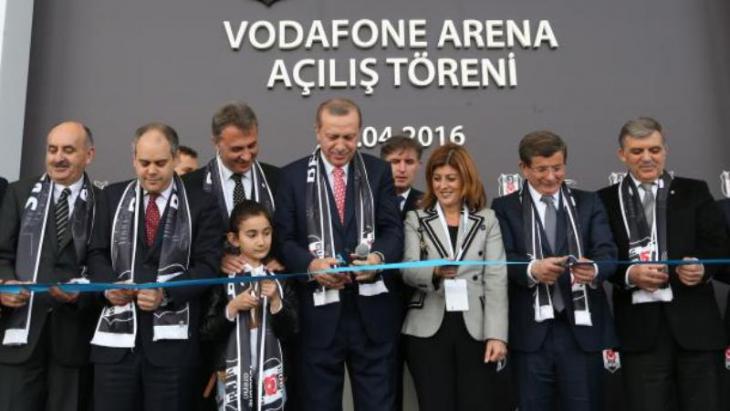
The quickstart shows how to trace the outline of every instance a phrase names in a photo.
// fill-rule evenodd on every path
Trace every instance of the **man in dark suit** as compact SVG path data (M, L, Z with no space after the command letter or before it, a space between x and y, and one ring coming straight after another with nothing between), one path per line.
M46 175L17 181L9 186L0 211L0 277L7 283L33 282L42 283L62 283L86 277L86 250L98 191L84 172L95 154L91 132L81 123L65 122L53 127L47 138ZM89 342L98 312L92 296L67 293L54 286L49 293L2 293L1 298L3 312L0 321L0 410L84 410L88 405L89 368L88 364Z
M160 123L151 123L139 128L135 134L133 164L138 179L108 186L100 197L89 255L90 268L93 281L145 283L216 277L220 255L221 220L215 209L214 198L197 186L182 183L174 172L174 158L178 144L177 134L171 127ZM120 289L107 290L104 294L106 304L92 341L91 359L95 366L95 407L100 410L163 409L187 410L193 407L193 383L195 367L199 365L198 327L200 312L199 298L205 287L143 289L136 291Z
M392 174L386 163L357 151L361 127L360 109L352 101L337 98L322 103L317 110L315 130L319 146L312 155L283 168L276 200L275 226L284 265L292 272L310 272L310 280L302 283L299 291L302 347L301 390L302 408L308 410L330 410L341 409L344 366L347 365L352 383L355 406L358 410L392 410L395 405L394 369L401 315L397 285L392 276L371 271L358 271L349 276L321 273L337 265L360 265L400 261L403 247L402 221L394 198Z
M391 169L394 180L394 187L403 220L407 212L416 209L420 200L423 195L423 192L414 188L413 184L422 163L421 156L422 158L423 147L415 139L401 135L397 135L389 138L381 148L380 154L380 158L391 165Z
M629 174L619 183L603 189L599 193L609 213L611 228L619 249L619 260L648 261L684 259L691 262L685 265L643 264L620 265L614 278L613 298L617 332L621 344L624 384L630 407L634 410L664 410L677 408L683 410L719 410L719 361L726 338L710 278L717 272L718 266L691 263L695 259L726 257L725 238L722 217L704 181L671 176L665 170L667 151L661 125L654 119L643 117L627 122L620 131L618 156L628 167Z
M229 216L235 205L245 199L252 199L264 205L273 216L275 207L274 196L277 187L279 168L259 161L257 157L259 153L258 120L251 107L241 102L230 102L217 109L211 120L211 140L216 150L216 156L205 166L185 175L183 180L190 184L214 195L217 205L216 209L222 221L221 244L229 225ZM208 395L207 399L199 396L198 410L217 410L214 397L210 394L210 379L215 367L212 356L217 350L212 346L222 342L216 341L207 341L207 334L202 342L202 354L203 362L196 390L201 391L205 390ZM226 274L234 274L242 271L246 261L236 253L224 253L219 270ZM287 392L290 398L296 398L295 375L292 368L287 371ZM295 354L296 337L292 337L285 344L284 350L288 360ZM282 271L283 267L276 258L267 262L267 268L271 271ZM214 308L210 301L214 299L210 293L203 299L206 310ZM287 410L291 411L295 401L287 401Z
M499 220L508 261L524 261L526 265L512 265L508 267L509 285L510 347L512 351L513 367L518 385L519 410L582 409L599 409L601 402L602 350L617 346L602 282L614 274L616 250L603 206L596 194L568 188L564 183L567 148L560 137L549 131L537 131L522 138L519 149L521 171L526 181L521 191L494 200L492 206Z
M402 219L405 220L406 215L409 211L417 209L424 192L412 187L422 163L423 146L416 140L403 135L397 135L389 138L381 148L380 158L391 165L396 196L400 209ZM396 379L396 410L403 410L403 379L405 360L405 346L402 341L399 345L396 363L397 370ZM413 288L401 282L399 285L402 291L402 305L404 314L413 293Z

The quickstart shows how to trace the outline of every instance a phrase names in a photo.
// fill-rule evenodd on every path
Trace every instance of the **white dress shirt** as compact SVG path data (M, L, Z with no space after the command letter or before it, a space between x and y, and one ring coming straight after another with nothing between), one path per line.
M543 195L541 194L528 183L527 186L533 203L535 206L541 223L544 228L544 221L547 205L542 200ZM557 191L556 193L550 196L553 200L557 212L560 210L560 206L564 204L564 199L561 198L560 191ZM529 286L533 286L538 283L531 273L531 270L534 260L527 265L527 274ZM593 280L589 285L590 287L595 289L597 286L595 279L599 271L597 264L593 263L595 274Z
M216 158L219 167L224 199L229 217L234 206L233 199L233 194L235 187L235 180L232 178L234 173L224 165L218 154ZM242 174L241 180L246 198L251 200L252 196L252 167Z
M325 170L326 175L332 192L334 193L334 177L333 173L335 166L330 163L325 156L321 154L321 158L322 158ZM347 186L348 176L348 170L349 162L342 166L341 167L344 172L343 176L345 187Z
M160 217L163 216L170 196L172 191L173 181L171 180L167 188L160 192L155 201L159 211ZM146 190L144 190L144 199L143 197L144 205L144 210L146 210L149 202L149 192Z
M69 213L69 218L73 215L74 207L76 200L78 197L82 188L84 179L83 174L80 179L73 183L69 186L64 186L58 183L54 183L54 193L53 200L56 205L64 189L69 188L71 192L67 198Z
M402 193L398 195L399 199L399 203L400 211L403 211L405 205L407 201L409 195L412 189L410 186L407 190Z

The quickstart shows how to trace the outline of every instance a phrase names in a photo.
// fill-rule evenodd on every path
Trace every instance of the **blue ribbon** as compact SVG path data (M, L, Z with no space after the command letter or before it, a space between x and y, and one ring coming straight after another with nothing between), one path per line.
M112 283L70 283L56 284L46 283L24 284L0 284L0 292L17 294L24 290L40 293L47 292L52 287L57 287L66 293L89 292L101 292L112 289L126 289L133 290L220 285L231 283L245 283L264 280L287 280L299 278L307 278L311 273L286 273L257 277L250 276L240 277L225 277L182 280L166 282L156 282L136 284ZM443 259L413 261L373 265L347 266L338 267L313 273L344 274L361 271L383 271L416 268L448 266L484 266L507 265L527 265L530 261L474 260L455 261ZM730 265L730 258L720 258L722 259L682 260L678 259L640 262L636 261L608 260L596 261L597 264L662 264L671 266L701 264L706 265Z

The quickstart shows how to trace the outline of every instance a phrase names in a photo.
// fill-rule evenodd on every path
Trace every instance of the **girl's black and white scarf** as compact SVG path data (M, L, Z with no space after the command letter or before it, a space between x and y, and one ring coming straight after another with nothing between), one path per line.
M37 282L38 271L49 215L53 210L52 202L55 183L45 174L34 185L26 202L22 217L16 252L15 268L17 279L24 282ZM77 258L81 266L80 276L84 277L86 273L85 261L89 236L92 226L95 207L93 187L87 175L84 173L82 187L74 204L74 211L70 218L69 223ZM35 293L31 292L29 302L25 306L12 311L8 320L8 325L3 340L3 345L22 345L27 344Z
M251 168L252 182L252 192L251 199L261 204L273 215L275 208L274 197L262 168L258 161L254 161ZM214 192L217 199L219 207L221 210L221 215L229 215L226 205L225 198L223 191L223 177L218 162L217 156L206 165L206 171L203 189L207 192Z
M664 172L657 182L657 192L655 198L654 221L647 221L639 192L629 173L619 182L618 190L622 219L627 234L629 238L629 261L653 261L664 260L668 259L667 244L667 229L666 225L667 207L667 201L672 178L669 173ZM665 287L660 288L653 292L649 292L638 288L634 289L632 296L633 303L659 302L667 302L672 301L674 295L668 282Z
M284 382L284 371L282 350L279 341L273 332L272 319L269 308L268 298L263 297L260 308L237 314L235 321L235 327L229 337L225 353L225 377L222 398L218 398L219 409L226 411L283 410L287 398ZM231 283L227 285L227 294L229 302L241 293L253 293L260 296L259 281L247 283ZM247 265L245 271L231 276L236 277L263 276L270 275L263 266L253 269ZM283 297L284 293L280 283L276 280L279 290L279 295Z
M523 222L526 249L533 260L543 259L542 227L526 181L521 192ZM583 257L583 243L580 233L580 229L575 200L569 187L564 182L560 189L561 202L565 209L569 227L567 231L567 240L569 255L579 258ZM583 326L592 326L592 322L587 289L586 285L571 281L571 293L573 305L575 324ZM541 322L555 317L550 285L538 283L535 287L534 307L535 321ZM559 287L557 281L554 287Z
M161 220L162 240L156 282L166 282L184 274L188 269L192 236L192 226L188 200L186 191L179 177L175 175L172 182L173 186L165 214L165 218ZM135 263L139 238L138 232L143 193L138 179L128 183L116 210L112 228L111 243L111 256L112 266L118 280L135 283ZM124 306L106 306L102 312L91 344L120 348L134 348L137 329L137 316L133 301ZM188 340L189 314L189 303L177 307L173 302L165 307L159 307L153 314L153 341L166 340Z

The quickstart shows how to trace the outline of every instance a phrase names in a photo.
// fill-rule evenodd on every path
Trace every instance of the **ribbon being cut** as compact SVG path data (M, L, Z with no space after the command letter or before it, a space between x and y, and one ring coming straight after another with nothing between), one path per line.
M262 280L260 278L250 277L221 278L198 279L145 283L136 284L132 283L67 283L62 284L54 283L0 284L0 292L9 293L19 293L23 290L28 290L34 292L47 292L52 287L56 286L65 292L102 292L112 289L124 289L133 290L180 287L221 285L232 283L243 283ZM435 267L453 265L479 266L494 265L528 265L530 261L472 260L455 261L443 259L428 260L373 265L347 266L320 271L324 273L348 275L352 272L367 270L377 270L384 271L408 268ZM700 264L707 265L730 265L730 257L725 258L690 260L628 261L619 260L602 262L614 264L663 264L669 266ZM290 279L307 278L314 273L285 273L267 276L267 279L283 281Z

